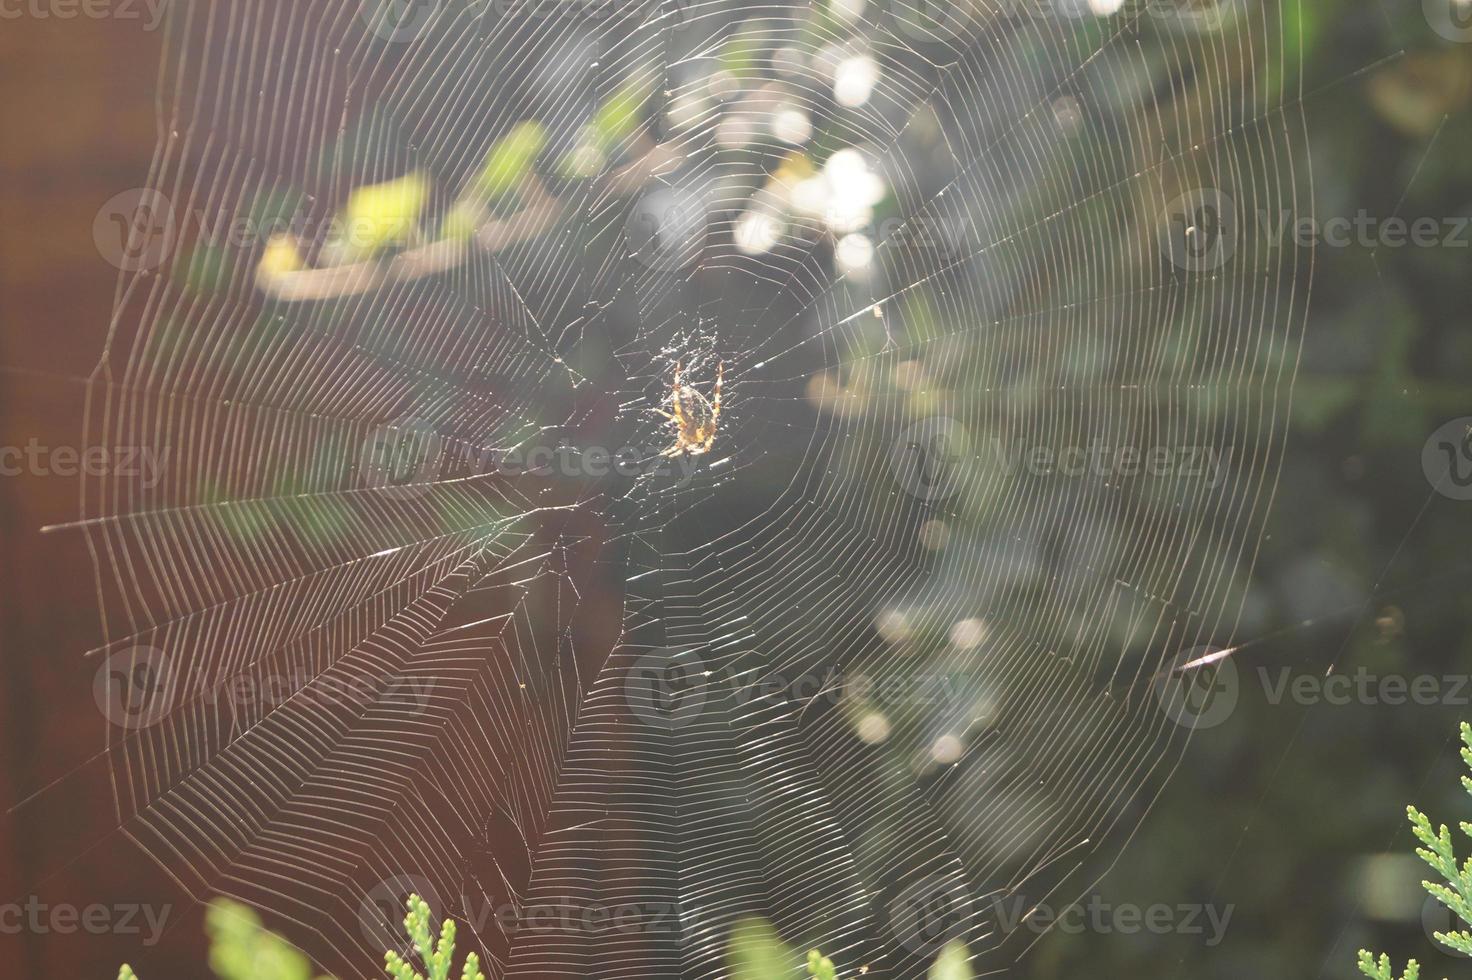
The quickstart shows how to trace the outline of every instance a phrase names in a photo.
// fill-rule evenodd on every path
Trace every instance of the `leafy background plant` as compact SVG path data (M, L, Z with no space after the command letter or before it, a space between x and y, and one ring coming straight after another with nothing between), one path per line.
M312 980L315 972L308 957L280 936L265 928L253 909L222 897L212 902L205 917L210 946L209 966L219 980ZM385 968L391 980L449 980L455 959L456 926L452 919L445 919L436 938L431 932L429 905L416 894L407 897L404 926L413 949L427 973L421 974L416 966L392 950L385 953ZM485 980L476 952L467 953L459 974L460 980ZM118 980L140 980L126 963L119 969ZM323 975L316 980L333 980Z

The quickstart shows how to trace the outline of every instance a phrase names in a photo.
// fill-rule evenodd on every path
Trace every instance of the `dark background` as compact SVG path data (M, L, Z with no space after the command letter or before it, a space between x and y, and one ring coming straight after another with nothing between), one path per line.
M1282 478L1239 633L1240 703L1225 724L1197 733L1180 768L1097 893L1113 904L1208 903L1233 913L1222 944L1208 949L1197 934L1049 934L1018 970L1025 977L1343 977L1360 945L1420 959L1429 977L1468 969L1429 944L1403 810L1408 801L1451 823L1472 811L1456 782L1455 723L1471 716L1464 692L1438 705L1272 704L1257 677L1291 667L1293 674L1465 675L1472 664L1472 604L1468 603L1472 505L1433 492L1421 470L1422 446L1443 421L1472 412L1472 332L1468 328L1472 250L1465 232L1458 248L1320 248L1314 255L1313 296ZM99 258L92 237L92 217L113 193L144 183L156 143L155 88L162 38L127 20L24 18L0 22L4 175L0 308L0 445L75 443L82 428L82 399L113 310L117 271ZM1447 218L1472 213L1472 45L1451 44L1428 29L1418 5L1311 0L1295 24L1302 42L1301 73L1317 214ZM80 655L99 641L93 568L79 535L38 531L77 514L78 486L67 479L26 476L0 479L0 647L6 660L0 769L6 806L19 802L101 748L102 725L91 699L91 668ZM144 956L146 978L204 976L199 909L113 837L79 847L111 819L111 799L101 786L66 783L60 806L13 808L0 828L0 876L6 900L40 888L75 902L176 902L165 942ZM134 936L0 936L0 974L60 977L111 976L118 961L139 958Z
M108 197L145 182L156 139L155 88L163 36L143 30L142 22L113 19L40 19L24 16L0 24L0 69L4 74L4 235L0 414L5 444L23 446L33 437L45 445L76 445L82 424L82 397L111 318L118 271L100 259L92 235L93 216ZM10 673L3 695L6 810L60 774L59 760L83 760L99 751L103 734L88 704L84 651L99 642L95 584L84 541L75 534L42 535L40 527L76 519L79 497L76 479L25 476L0 482L0 531L4 564L0 643ZM77 857L76 840L108 822L109 795L82 791L43 816L12 809L4 823L4 881L11 897L36 893L41 869L67 853ZM138 937L37 934L5 934L2 974L113 977ZM44 886L79 904L177 900L148 871L116 858L128 850L105 838L91 858L66 868ZM168 952L173 977L206 976L200 921L184 902L177 946Z

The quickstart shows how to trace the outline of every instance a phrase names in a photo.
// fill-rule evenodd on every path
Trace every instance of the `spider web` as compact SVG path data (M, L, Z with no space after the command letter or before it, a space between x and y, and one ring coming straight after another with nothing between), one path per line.
M92 654L133 688L104 754L121 831L201 902L222 893L265 908L340 976L375 976L408 890L456 919L495 977L720 977L732 926L761 915L797 948L821 947L846 976L921 977L945 942L962 939L980 970L1005 969L1036 937L999 921L998 901L1065 903L1118 854L1184 749L1191 726L1161 703L1160 682L1186 659L1229 646L1276 475L1308 284L1298 256L1200 220L1307 208L1292 162L1303 133L1296 94L1283 94L1288 12L1259 0L1206 9L1175 6L674 3L611 6L459 0L411 5L192 0L173 9L152 187L185 227L284 206L310 254L355 189L419 172L431 180L430 223L453 208L498 142L526 119L544 125L541 213L525 198L429 273L408 258L376 259L355 287L268 288L256 271L263 242L235 248L208 290L179 265L124 274L109 342L89 391L89 442L169 447L169 467L156 487L112 475L87 484L80 523L96 561L108 643ZM1191 447L1216 467L1042 472L1017 452L1090 446ZM719 366L724 397L710 454L661 456L676 435L664 417L676 367L707 398ZM627 105L634 123L588 144L607 105ZM625 454L627 473L594 466L595 450Z

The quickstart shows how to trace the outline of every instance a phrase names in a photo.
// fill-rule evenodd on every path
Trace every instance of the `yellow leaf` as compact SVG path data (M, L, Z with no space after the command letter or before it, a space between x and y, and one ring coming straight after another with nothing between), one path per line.
M427 200L429 189L428 179L416 172L393 181L358 188L351 193L342 217L341 244L343 256L348 259L371 256L386 246L406 244L416 229L419 215Z
M299 271L304 267L304 262L294 239L288 235L276 235L270 239L263 253L258 266L258 274L269 277Z

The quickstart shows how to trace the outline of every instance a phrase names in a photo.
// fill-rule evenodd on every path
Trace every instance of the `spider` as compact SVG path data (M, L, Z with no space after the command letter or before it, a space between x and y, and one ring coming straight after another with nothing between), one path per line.
M724 362L719 363L711 401L691 385L681 383L682 364L677 361L671 393L667 399L674 412L656 411L671 421L676 428L676 443L661 453L662 456L675 456L683 452L692 455L704 454L710 451L716 436L718 419L721 409L721 393Z

